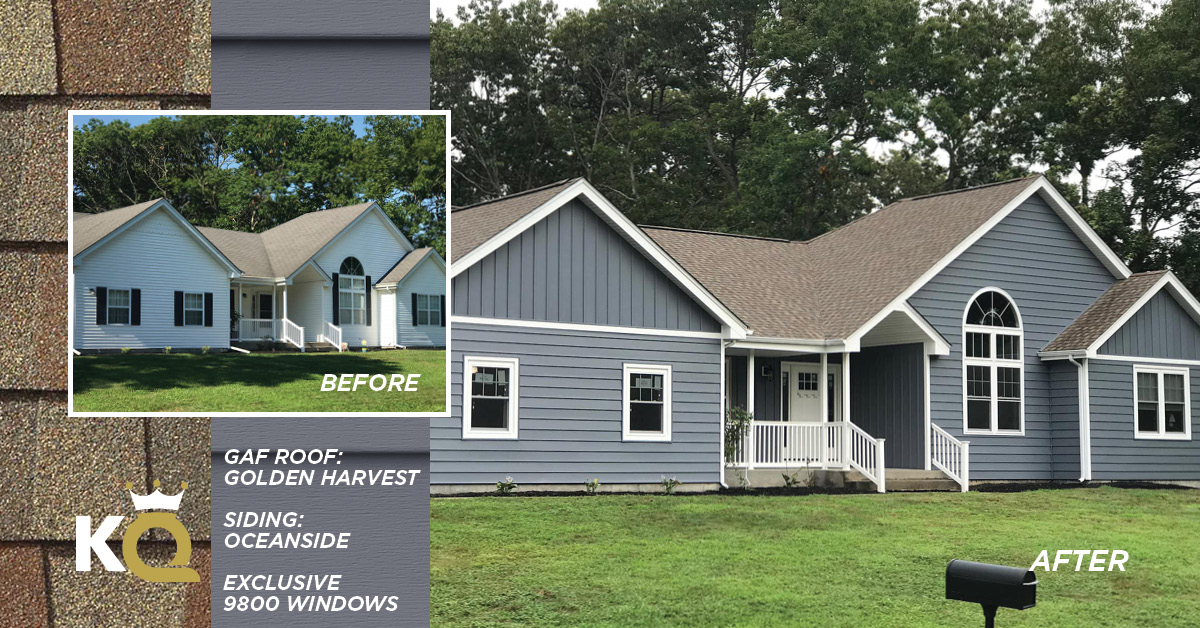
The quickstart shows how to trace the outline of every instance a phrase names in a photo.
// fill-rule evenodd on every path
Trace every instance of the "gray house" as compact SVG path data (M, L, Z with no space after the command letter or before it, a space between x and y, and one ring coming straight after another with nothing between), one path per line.
M598 477L608 488L656 487L665 475L696 489L729 485L745 476L775 477L805 469L865 478L882 492L899 478L934 474L965 490L975 481L1200 480L1200 445L1193 441L1191 382L1200 372L1200 305L1171 272L1132 273L1044 177L1033 177L904 200L806 242L635 225L581 178L452 211L452 416L431 421L433 491L479 490L509 475L524 487L578 489L585 478ZM723 414L730 405L747 409L754 420L730 459L725 458Z

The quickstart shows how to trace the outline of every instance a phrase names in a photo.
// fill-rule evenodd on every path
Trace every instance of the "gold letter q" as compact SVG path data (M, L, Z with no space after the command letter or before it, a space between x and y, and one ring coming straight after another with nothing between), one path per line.
M200 582L199 574L193 569L184 566L190 562L192 550L188 531L172 512L143 512L138 514L125 533L122 546L124 559L129 569L136 575L146 581L163 583L170 582ZM171 534L176 544L176 552L168 567L151 567L141 560L137 552L137 542L142 533L153 528L160 528Z

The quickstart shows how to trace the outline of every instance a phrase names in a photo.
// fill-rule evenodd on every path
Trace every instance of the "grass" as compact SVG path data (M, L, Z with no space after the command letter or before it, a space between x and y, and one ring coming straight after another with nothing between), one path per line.
M1039 572L1038 606L1023 612L1001 609L996 624L1003 627L1198 626L1200 615L1200 491L1103 488L1009 493L765 496L684 495L434 499L432 505L431 552L433 626L832 626L884 628L983 626L980 606L944 600L944 568L954 558L1021 566L1032 565L1041 549L1124 549L1131 555L1124 572Z
M73 356L75 412L276 412L439 412L445 410L446 372L446 352L441 350L394 350L365 353L304 353L117 354ZM324 373L420 374L416 392L374 392L364 386L353 392L319 392Z

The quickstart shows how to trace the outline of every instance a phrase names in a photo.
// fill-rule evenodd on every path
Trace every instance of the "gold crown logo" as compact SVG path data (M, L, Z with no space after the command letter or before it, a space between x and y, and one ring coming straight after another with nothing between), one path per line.
M160 480L156 480L152 483L156 490L148 495L139 495L132 491L133 482L126 482L125 486L129 491L136 511L153 510L178 510L184 492L188 487L188 482L181 482L181 492L175 495L166 495L159 490Z

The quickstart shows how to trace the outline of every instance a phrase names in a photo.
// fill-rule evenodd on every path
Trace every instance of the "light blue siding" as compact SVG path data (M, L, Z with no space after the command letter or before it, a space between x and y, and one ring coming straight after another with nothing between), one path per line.
M1190 368L1191 405L1193 440L1185 441L1134 439L1134 364L1125 362L1089 360L1091 418L1092 476L1094 480L1200 480L1200 443L1193 439L1200 431L1197 420L1200 415L1200 400L1196 397L1200 387L1200 369Z
M451 417L430 419L432 481L437 484L492 484L510 475L519 483L582 485L586 477L599 477L602 483L658 483L663 476L675 476L683 483L717 483L720 475L721 434L720 340L538 329L458 323L452 325L451 380ZM462 439L463 356L515 357L519 359L519 439L510 441ZM672 367L672 443L622 442L623 363L667 364Z
M575 200L557 210L453 279L453 314L462 316L717 332L721 326L707 312L582 202Z
M875 438L885 438L885 463L888 468L924 468L924 424L923 369L924 347L921 343L902 345L864 348L862 352L851 357L851 415L853 422Z
M1200 327L1168 291L1163 290L1153 297L1100 348L1099 353L1103 355L1114 355L1196 360L1200 358Z
M1079 438L1078 367L1067 361L1055 361L1047 364L1051 399L1051 432L1053 460L1053 480L1074 481L1080 478Z
M951 344L951 354L931 360L931 412L933 422L957 437L971 440L971 479L1047 479L1052 477L1052 426L1049 369L1036 354L1113 284L1115 278L1043 200L1036 196L1021 205L913 296L909 301ZM963 435L962 317L971 295L988 286L1000 287L1013 297L1022 315L1024 328L1025 404L1025 436Z

